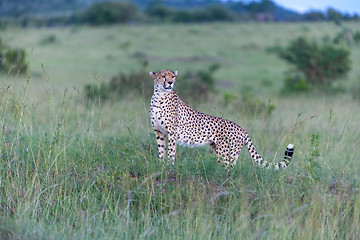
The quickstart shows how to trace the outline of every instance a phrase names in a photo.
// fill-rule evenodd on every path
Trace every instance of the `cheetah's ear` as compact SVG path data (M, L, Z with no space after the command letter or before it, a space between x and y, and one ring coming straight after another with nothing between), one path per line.
M178 72L179 71L174 71L175 76L177 76Z
M156 73L157 72L150 72L150 74L149 72L150 76L154 78Z

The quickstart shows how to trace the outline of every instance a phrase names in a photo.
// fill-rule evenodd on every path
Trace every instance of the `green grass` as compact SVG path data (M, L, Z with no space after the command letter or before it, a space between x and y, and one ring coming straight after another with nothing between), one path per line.
M334 36L341 29L330 23L308 24L263 24L238 24L135 26L118 26L99 28L9 29L1 32L1 38L13 47L25 47L30 54L30 76L15 76L1 75L0 90L0 212L0 238L9 239L329 239L355 239L359 237L360 207L358 150L360 113L358 100L353 99L351 90L359 82L360 47L351 46L353 67L347 79L340 83L344 86L344 92L338 93L313 92L299 95L281 95L283 73L289 66L265 50L275 45L284 45L297 36L304 35L320 39L325 35ZM120 71L129 72L139 67L138 60L132 56L140 53L149 57L149 70L169 68L185 73L188 69L206 69L214 60L222 65L216 75L219 93L197 106L199 110L235 121L248 131L259 152L269 161L279 161L288 143L293 143L296 148L293 161L285 171L268 171L254 166L245 148L235 168L229 173L220 165L209 147L197 148L178 147L175 166L171 168L158 162L155 137L150 126L148 111L149 100L142 96L131 96L108 102L87 102L83 93L85 84L105 82ZM264 102L270 101L276 107L269 116L254 109L239 108L240 91L247 86ZM233 93L237 99L225 105L222 98L224 91ZM359 31L359 25L349 23L346 27ZM43 43L50 35L54 41Z

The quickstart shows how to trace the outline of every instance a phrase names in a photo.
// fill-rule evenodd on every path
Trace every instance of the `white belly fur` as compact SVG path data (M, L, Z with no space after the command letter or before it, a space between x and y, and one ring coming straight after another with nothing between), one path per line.
M213 142L206 140L208 141L204 141L200 143L196 142L184 141L182 141L178 139L177 142L180 145L190 147L198 147L208 145L212 143Z

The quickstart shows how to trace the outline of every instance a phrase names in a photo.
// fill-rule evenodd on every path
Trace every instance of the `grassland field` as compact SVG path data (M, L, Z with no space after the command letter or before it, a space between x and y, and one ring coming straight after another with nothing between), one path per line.
M332 23L262 23L170 25L119 25L107 27L21 28L8 28L0 31L0 38L10 46L27 49L30 68L28 74L16 76L4 73L0 74L0 157L0 239L358 239L360 235L360 167L359 163L360 107L358 98L354 98L354 90L360 89L360 46L345 46L351 50L352 69L348 76L334 84L331 91L311 91L307 93L284 94L284 73L291 67L268 50L275 46L284 46L297 37L302 36L320 41L326 37L332 38L345 28L360 32L360 24L353 22L338 26ZM291 165L284 171L265 170L254 166L245 148L242 151L236 167L228 173L218 162L210 147L194 148L179 147L174 168L158 162L155 137L150 126L148 109L150 100L147 96L130 93L124 97L108 101L97 100L90 102L86 99L84 88L86 84L107 82L119 72L129 73L139 68L139 56L148 59L147 71L166 69L178 70L180 75L189 70L201 70L216 62L222 67L215 73L217 91L205 102L194 105L198 110L234 121L248 131L259 153L268 161L279 161L288 143L293 143L296 149ZM242 100L241 91L247 87L261 103L270 103L275 107L271 114L264 114L256 109L245 110L238 107ZM235 99L225 103L223 95L229 93Z

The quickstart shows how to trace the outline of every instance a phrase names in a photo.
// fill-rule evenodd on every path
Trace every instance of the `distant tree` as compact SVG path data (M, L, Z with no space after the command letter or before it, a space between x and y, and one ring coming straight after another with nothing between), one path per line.
M326 20L326 17L324 13L320 11L315 10L311 10L309 11L305 13L304 12L303 19L306 21L322 21Z
M247 10L252 13L273 13L276 8L276 4L273 1L269 0L261 0L260 2L254 1L250 2L246 7Z
M151 17L152 17L156 18L160 20L167 20L171 18L175 13L176 12L175 9L170 8L162 4L161 2L157 1L149 4L147 8L145 10L145 14Z
M91 25L103 25L119 23L125 23L135 19L138 13L138 9L136 5L132 3L128 2L100 2L92 5L86 10L78 16L78 22L83 23L87 23Z
M189 19L187 20L185 19L186 22L203 22L224 21L231 21L235 19L235 14L225 7L221 5L212 5L207 7L188 11L187 17L188 15Z
M210 14L212 19L215 21L231 21L235 20L236 17L234 13L224 6L220 4L215 4L210 6L206 9L209 14Z
M276 5L273 1L269 0L262 0L259 2L253 1L248 4L245 8L252 19L258 20L261 21L271 21L275 19L275 11L277 10L277 6Z
M236 15L230 10L221 4L217 4L211 5L207 7L203 7L194 9L177 9L164 6L160 3L156 2L157 3L150 4L148 8L144 11L148 16L157 18L157 19L174 22L190 23L193 22L201 22L224 21L232 21L236 19Z
M172 16L171 17L171 21L175 22L188 23L194 22L198 22L200 18L203 19L204 19L204 12L200 12L199 10L176 10L178 11L174 11Z
M340 24L340 22L343 18L343 17L342 13L337 10L333 8L328 8L327 11L326 15L328 20L333 21L337 24Z

